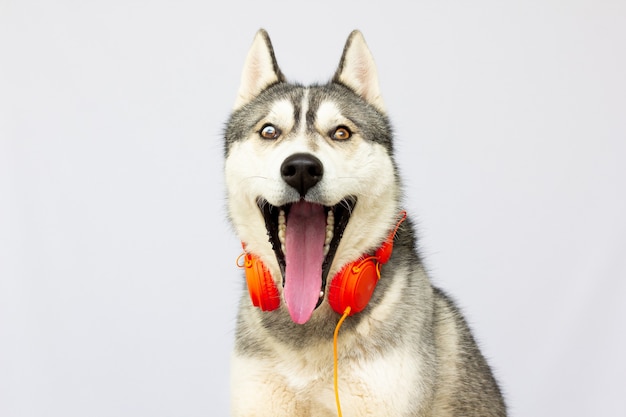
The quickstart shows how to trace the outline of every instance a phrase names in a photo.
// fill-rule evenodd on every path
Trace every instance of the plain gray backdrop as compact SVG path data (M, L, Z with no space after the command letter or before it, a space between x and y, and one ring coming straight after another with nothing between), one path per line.
M281 68L289 79L307 82L327 81L336 68L346 38L354 27L362 31L378 64L381 88L396 132L398 161L405 180L406 208L419 225L420 247L434 282L449 292L461 305L506 394L511 416L626 416L626 162L626 3L622 1L461 1L413 2L319 1L315 2L105 1L0 1L0 417L224 416L228 414L229 358L233 343L236 307L244 281L234 262L241 250L225 216L221 131L235 98L245 55L258 27L269 30Z

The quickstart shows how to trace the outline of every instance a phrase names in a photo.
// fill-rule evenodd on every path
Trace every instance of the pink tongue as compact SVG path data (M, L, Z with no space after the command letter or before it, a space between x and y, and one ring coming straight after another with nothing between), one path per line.
M323 206L302 201L292 205L288 214L285 240L286 262L284 296L292 320L298 324L304 324L309 320L318 301L322 282L322 265L324 257L323 249L326 233L326 218Z

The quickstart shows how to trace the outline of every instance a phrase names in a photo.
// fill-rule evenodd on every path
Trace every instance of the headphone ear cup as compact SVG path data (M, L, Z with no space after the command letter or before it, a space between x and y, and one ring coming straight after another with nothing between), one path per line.
M244 265L247 284L251 300L254 306L258 307L263 311L271 311L277 309L280 304L280 296L275 284L269 271L261 261L256 257L246 252Z
M379 278L376 264L372 258L348 264L334 276L329 289L328 301L334 311L340 314L344 313L347 307L351 308L350 315L360 312L366 307L370 300Z

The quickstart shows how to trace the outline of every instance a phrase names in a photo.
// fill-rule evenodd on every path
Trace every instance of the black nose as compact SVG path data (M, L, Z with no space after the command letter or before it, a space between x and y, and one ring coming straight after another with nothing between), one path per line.
M304 197L309 189L313 187L322 179L323 173L323 166L320 160L311 154L305 153L298 153L292 155L285 159L281 166L281 174L286 183L293 187L300 193L301 197Z

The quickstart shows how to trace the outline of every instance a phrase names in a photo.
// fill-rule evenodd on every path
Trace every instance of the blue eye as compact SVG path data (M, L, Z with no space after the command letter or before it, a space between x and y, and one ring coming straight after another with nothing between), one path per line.
M260 136L265 139L275 139L279 137L281 133L279 129L274 126L270 124L265 124L261 129L259 132Z

